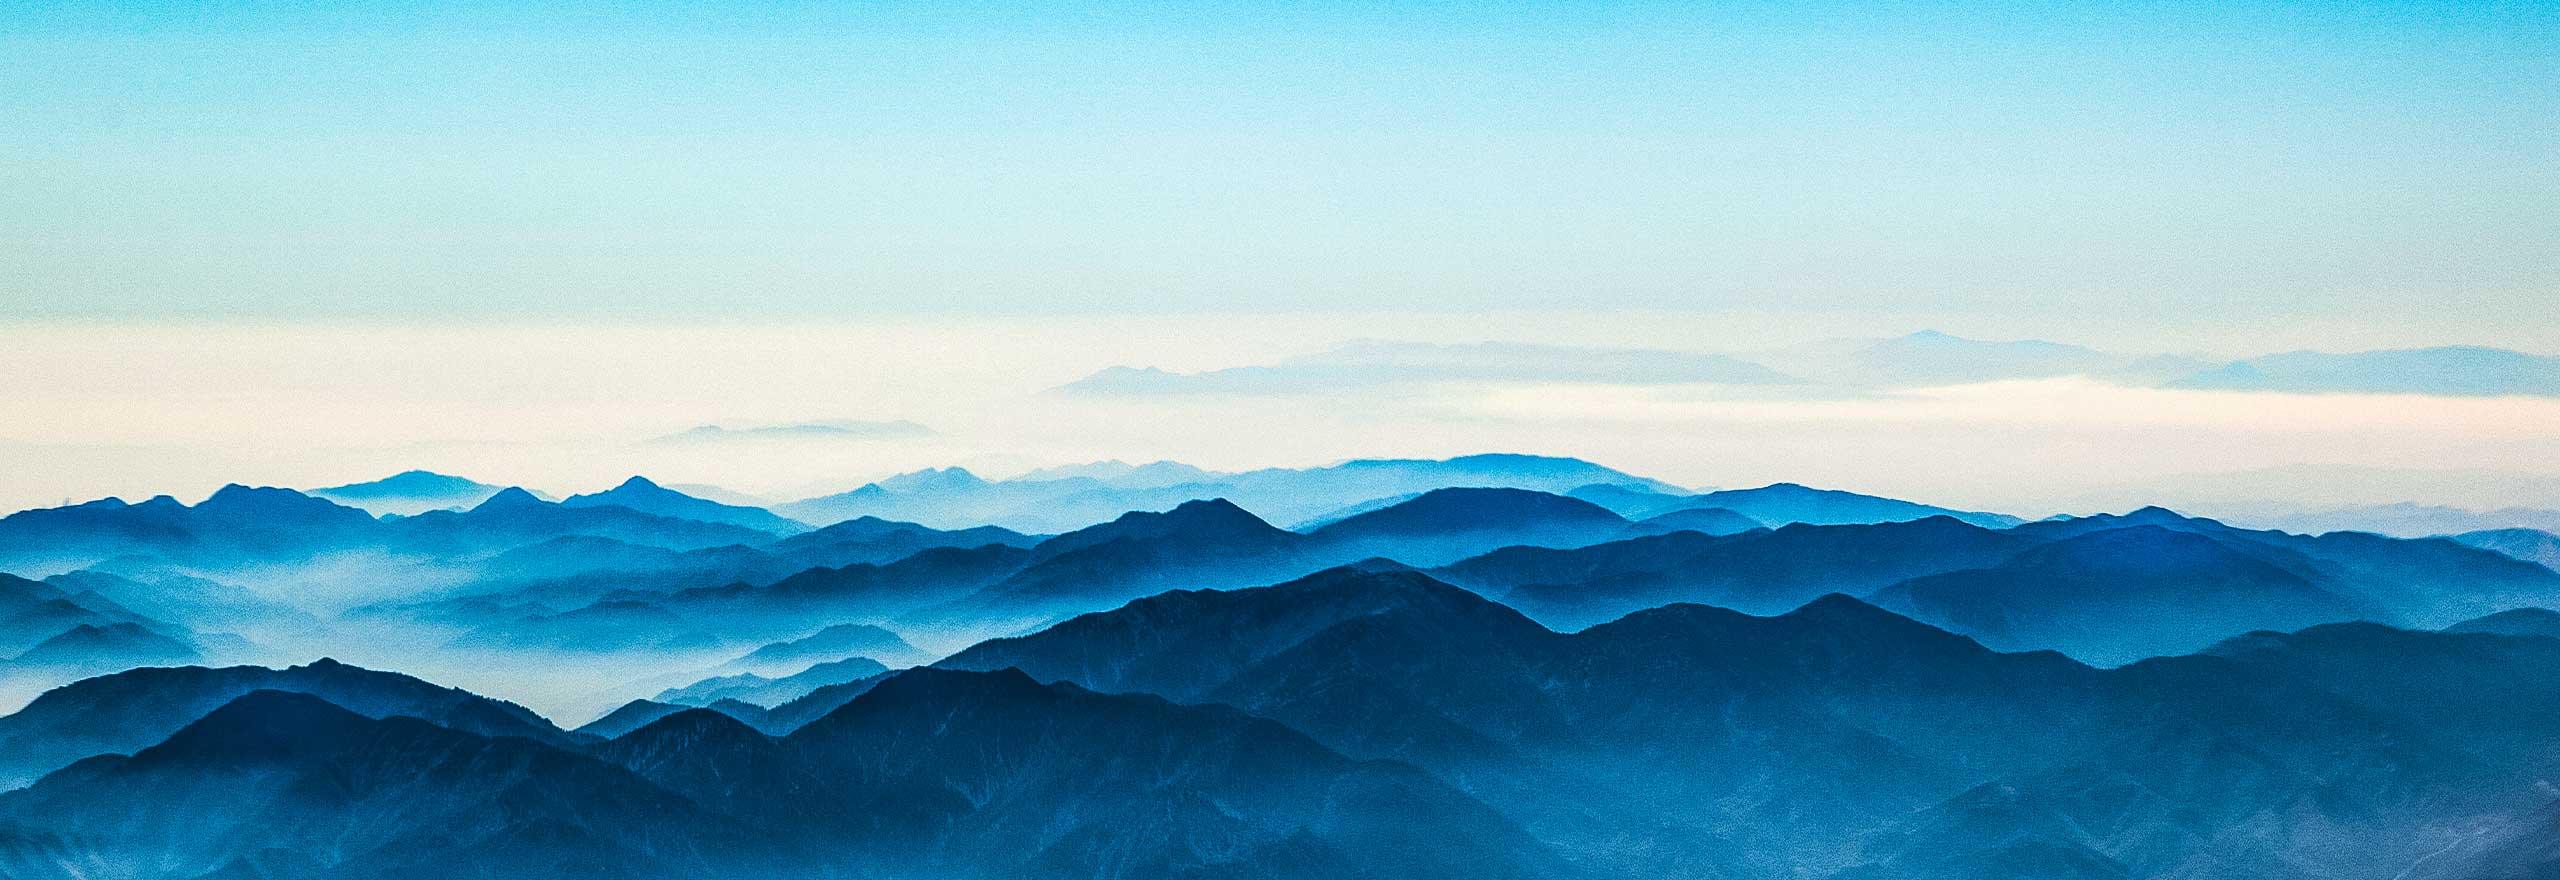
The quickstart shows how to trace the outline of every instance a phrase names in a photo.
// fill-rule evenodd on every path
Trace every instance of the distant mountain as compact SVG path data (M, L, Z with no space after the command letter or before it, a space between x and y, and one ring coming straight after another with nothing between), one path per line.
M1679 509L1643 519L1635 524L1641 529L1658 532L1679 531L1691 531L1717 536L1738 534L1769 527L1757 520L1726 508L1708 507Z
M1600 506L1569 497L1523 489L1491 488L1448 488L1429 491L1403 502L1343 519L1317 530L1314 537L1336 543L1376 538L1395 539L1531 529L1555 525L1621 529L1627 521Z
M2314 536L2235 528L2211 519L2187 517L2155 506L2120 515L2097 515L2027 524L2010 530L2027 538L2049 540L2133 526L2152 526L2204 535L2319 585L2324 591L2351 599L2373 619L2417 629L2436 629L2466 619L2521 606L2560 607L2560 575L2545 567L2442 538L2398 539L2363 532L2337 532Z
M2447 633L2482 633L2504 635L2560 638L2560 611L2543 608L2519 608L2461 622L2445 628Z
M771 708L805 696L821 688L870 678L887 672L889 668L873 658L854 656L812 665L801 671L777 678L745 673L708 678L681 688L671 689L654 697L654 702L705 707L730 700Z
M2560 511L2520 507L2491 510L2478 510L2403 502L2390 504L2250 518L2251 525L2314 535L2334 531L2362 531L2398 537L2421 537L2514 529L2529 529L2548 532L2560 529Z
M2411 631L2366 622L2235 632L2195 654L2098 669L2051 651L2008 653L1846 595L1821 595L1765 617L1697 604L1663 604L1565 633L1423 571L1365 562L1259 588L1169 591L965 650L932 667L831 684L771 709L723 698L704 711L637 700L569 735L511 705L351 666L137 670L56 689L0 723L0 763L42 782L0 797L0 871L36 878L456 876L921 877L1726 877L1741 880L2022 877L2464 877L2471 866L2532 863L2529 842L2551 815L2547 780L2560 775L2560 639ZM1684 585L1765 599L1821 580L1874 580L1895 569L2005 551L1999 560L1953 568L1979 587L1948 601L2003 606L1998 625L2030 629L2063 604L2135 633L2182 613L2244 627L2264 607L2229 598L2300 594L2303 584L2343 598L2509 593L2539 568L2451 542L2274 535L2148 510L1990 531L1953 520L1783 528L1722 537L1682 531L1571 550L1506 550L1471 562L1489 577L1590 584L1647 572L1748 572ZM1069 543L1044 563L1127 543L1256 533L1214 506Z
M1433 573L1506 602L1553 626L1577 628L1671 602L1705 603L1755 613L1779 613L1827 593L1863 595L1920 575L1995 565L2038 543L2031 538L1938 516L1914 521L1858 525L1795 525L1720 537L1686 531L1572 549L1508 548L1435 569Z
M609 739L618 738L667 716L695 708L691 706L665 703L642 699L633 700L574 730L576 734Z
M94 569L84 569L48 577L44 582L68 593L94 595L141 615L164 620L182 620L193 626L211 626L229 629L248 627L310 628L318 622L308 614L258 596L238 586L208 579L164 572L135 572L131 577Z
M299 564L323 557L422 557L470 564L521 546L569 536L604 538L631 545L683 551L728 546L750 547L773 542L774 534L738 526L654 515L618 506L566 506L542 500L522 488L501 490L468 510L436 510L380 521L363 511L290 490L233 485L190 507L164 496L134 505L112 499L67 507L25 511L0 519L0 566L60 571L114 564L125 574L200 576L276 564Z
M2421 394L2459 396L2560 396L2560 358L2485 347L2440 347L2436 348L2338 353L2299 351L2234 362L2189 376L2171 384L2182 388L2319 393Z
M805 668L807 664L859 655L890 663L904 664L921 658L921 651L891 630L869 624L835 624L803 637L767 644L726 664L725 668L770 672L782 668Z
M1341 567L1275 586L1231 591L1178 591L1145 598L1113 611L1081 615L1031 635L985 641L937 663L935 667L987 671L1016 667L1045 680L1065 679L1105 692L1140 691L1184 702L1208 701L1234 675L1293 648L1329 627L1382 615L1410 615L1468 634L1468 647L1493 650L1506 643L1549 636L1543 628L1510 610L1416 572L1368 572Z
M280 670L253 666L144 668L88 679L46 692L18 712L0 718L0 787L20 785L80 758L103 753L129 753L160 740L217 707L251 691L266 689L310 693L371 716L411 715L463 730L566 744L566 737L537 715L518 706L398 675L323 660Z
M97 607L82 604L73 594L56 585L0 573L0 656L12 657L77 626L102 626L140 621L120 608L101 604Z
M520 488L508 488L467 511L432 511L385 524L394 532L393 546L411 552L446 555L492 551L567 535L608 538L628 544L676 550L690 550L729 545L755 546L771 542L775 534L743 526L652 514L616 505L548 503Z
M1647 513L1648 517L1683 509L1718 508L1729 510L1771 527L1795 523L1814 525L1848 525L1913 521L1934 516L1945 516L1986 528L2005 528L2022 523L2019 518L2002 514L1954 510L1917 503L1835 490L1817 489L1791 483L1780 483L1755 489L1727 490L1691 496Z
M1425 493L1412 492L1371 499L1332 510L1287 526L1288 530L1305 533L1347 518L1384 509L1418 498Z
M138 753L93 758L0 799L0 862L24 877L423 876L429 872L475 876L980 876L1172 878L1281 875L1359 878L1574 878L1588 875L1482 804L1408 765L1350 760L1283 726L1234 711L1036 683L1020 674L916 670L893 677L786 737L768 737L711 711L676 712L585 750L459 732L413 718L374 719L306 694L261 690L240 696Z
M407 717L374 719L304 693L260 690L242 695L135 754L96 757L0 799L0 822L64 840L64 858L24 877L333 876L424 876L455 873L532 878L635 876L662 872L692 876L745 876L781 865L766 841L621 768L528 739L477 736Z
M1249 876L1475 878L1565 878L1585 875L1480 803L1408 766L1348 760L1286 727L1221 707L1179 706L1154 697L1100 694L1069 685L1042 685L1017 672L974 673L926 669L903 672L780 741L779 748L816 780L865 780L820 796L814 806L856 816L884 815L871 850L896 861L883 872L911 876Z
M1381 556L1417 566L1439 565L1507 546L1577 547L1623 536L1629 523L1623 518L1591 502L1529 490L1494 488L1450 488L1433 490L1401 503L1337 520L1309 533L1310 545L1339 562Z
M304 559L318 552L362 542L381 527L369 514L286 489L225 486L193 507L163 495L135 505L113 498L65 507L24 511L0 519L0 566L63 570L85 567L110 558L140 555L210 566Z
M866 693L892 676L882 675L819 688L801 697L769 709L735 701L717 702L706 708L728 715L756 729L775 736L786 735L834 711Z
M0 675L19 677L21 686L29 682L50 683L138 666L169 665L199 661L209 654L231 656L251 646L243 639L229 633L201 633L172 621L140 613L93 589L114 586L112 576L83 574L79 576L58 575L43 583L0 573L0 659Z
M1846 359L1846 365L1871 381L1894 386L1950 384L2072 375L2098 375L2121 368L2128 359L2074 345L2037 340L1989 341L1966 339L1929 329L1904 336L1872 341L1855 349Z
M1225 475L1178 462L1162 460L1137 465L1115 459L1084 464L1041 468L1013 477L1015 482L1039 482L1072 479L1089 479L1113 488L1128 489L1159 488L1180 485L1212 482Z
M663 638L714 633L722 643L760 643L792 638L845 619L888 619L954 603L1023 570L1032 550L993 544L974 548L941 547L924 550L887 565L857 564L834 568L814 568L762 585L740 582L661 593L625 593L609 596L606 601L645 605L659 610L679 629L648 630ZM621 630L618 638L639 634L632 630Z
M533 649L582 653L692 651L717 647L732 641L722 631L723 621L690 618L649 600L616 595L566 611L552 612L537 609L492 620L452 639L448 646L459 648L510 650Z
M573 603L490 597L409 612L475 627L477 644L631 649L775 639L841 620L898 620L901 626L965 630L980 635L1043 623L1170 589L1246 586L1290 578L1334 565L1371 560L1432 564L1513 545L1584 545L1630 534L1626 521L1587 502L1527 490L1467 488L1435 491L1303 535L1280 529L1225 499L1189 501L1162 512L1132 511L1100 524L1039 540L1026 551L1002 542L972 547L931 546L890 564L814 568L762 584L749 580L676 590L642 588L584 597L589 606L565 613L549 610ZM931 545L982 539L1030 541L1006 530L942 532L879 519L858 519L755 549L763 559L806 553L860 554L884 541Z
M2558 726L2560 640L2493 640L2348 624L2220 643L2213 654L2096 671L2051 653L2006 654L1842 596L1824 597L1785 615L1757 618L1689 604L1653 609L1569 635L1551 633L1479 598L1409 573L1375 575L1341 571L1267 589L1169 594L961 652L947 666L1022 669L1035 678L1234 705L1287 724L1346 754L1410 761L1452 781L1597 870L1655 877L1678 865L1723 876L1962 877L2288 876L2390 878L2455 839L2436 830L2531 815L2548 801L2535 785ZM1712 836L1682 832L1710 816L1732 820ZM2266 833L2312 826L2338 833Z
M1133 511L1105 523L1063 534L1033 546L1030 561L1036 565L1117 544L1146 544L1175 545L1196 548L1202 555L1249 557L1288 552L1301 545L1303 537L1272 526L1255 515L1223 499L1190 501L1163 512Z
M1168 589L1216 585L1238 586L1290 575L1305 565L1306 536L1279 529L1224 499L1187 502L1164 512L1132 512L1106 523L1063 534L1035 545L1021 570L940 610L939 616L1035 619L1110 605Z
M953 530L939 530L916 524L864 516L789 537L763 548L768 554L801 563L801 567L840 567L857 563L888 564L927 549L944 547L973 548L992 544L1028 548L1041 539L992 525Z
M26 650L10 661L19 667L57 667L92 674L144 666L169 666L199 661L203 657L193 645L133 623L121 622L103 625L79 624Z
M1561 494L1599 505L1623 516L1632 517L1674 504L1674 500L1688 496L1686 492L1666 492L1650 486L1597 483L1575 487Z
M2451 539L2465 545L2493 551L2523 561L2539 564L2560 571L2560 535L2536 529L2498 529L2450 535Z
M603 492L571 496L558 503L565 507L597 507L616 506L664 517L730 525L778 535L794 535L811 530L810 525L777 515L762 508L723 504L661 487L643 477L633 476L613 489Z
M2075 536L2031 549L1997 567L1922 576L1898 583L1875 594L1879 604L2003 649L2058 649L2089 662L2116 665L2151 656L2189 653L2249 629L2283 630L2374 616L2380 612L2322 588L2308 579L2203 535L2153 526L2136 526Z
M503 488L460 477L419 470L411 470L378 480L309 490L307 494L377 514L415 515L429 510L467 508L478 504Z
M1443 460L1357 460L1322 468L1296 469L1277 468L1211 476L1203 480L1162 485L1160 480L1141 480L1122 486L1105 477L1075 475L1053 478L1037 473L1016 480L988 481L958 469L924 471L884 480L844 493L779 506L776 512L809 522L834 522L866 515L948 528L993 524L1030 533L1060 533L1107 521L1130 510L1163 510L1193 499L1224 498L1275 522L1299 523L1368 501L1452 487L1502 487L1559 493L1593 483L1644 486L1675 493L1679 488L1575 459L1506 454L1465 456Z

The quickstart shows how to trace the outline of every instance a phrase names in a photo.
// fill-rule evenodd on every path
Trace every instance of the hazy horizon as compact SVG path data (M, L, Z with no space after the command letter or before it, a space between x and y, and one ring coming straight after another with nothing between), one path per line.
M1573 455L1694 486L1789 480L2038 513L2143 496L2191 475L2306 466L2545 476L2556 472L2560 201L2560 9L2546 4L1787 5L1601 4L883 4L510 6L372 1L318 6L73 3L0 12L0 369L0 508L251 483L328 486L419 466L566 492L637 474L787 497L835 490L915 466L962 465L997 473L1093 459L1174 459L1224 469L1497 450ZM1761 365L1758 355L1841 337L1890 338L1927 328L1979 340L2043 339L2160 360L2081 380L2067 357L2017 375L1853 364L1837 350ZM2355 352L2460 345L2516 350L2544 359L2435 375L2394 362L2308 369L2294 391L2352 372L2378 394L2175 388L2177 370L2289 351ZM900 421L930 435L648 442L693 427ZM1723 384L1721 354L1789 375L1822 371L1819 391ZM2474 478L2405 500L2477 505L2538 499ZM1203 380L1129 373L1118 393L1044 394L1113 366L1220 375ZM1496 349L1339 353L1357 339Z
M2204 475L2301 466L2446 473L2442 486L2406 498L2339 479L2233 497L2308 508L2401 500L2469 507L2530 506L2560 453L2560 397L2212 391L2081 376L1751 385L1583 369L1624 352L1722 354L1777 363L1834 357L1819 344L1869 324L1708 316L1488 315L1390 319L1377 315L999 319L838 323L16 324L0 363L8 409L48 415L0 429L0 440L45 468L12 468L0 483L0 507L14 509L108 496L197 498L228 482L320 488L421 468L560 493L601 490L633 473L787 500L838 491L912 468L961 465L991 476L1096 460L1175 460L1219 470L1316 466L1346 459L1518 452L1579 457L1687 486L1732 487L1791 481L2035 515L2215 498ZM1240 387L1193 393L1064 393L1058 389L1114 366L1198 373L1245 367L1264 377L1362 338L1414 342L1363 356L1464 360L1414 374L1402 363L1323 366L1309 387ZM2268 337L2176 352L2203 361L2290 350ZM671 437L707 424L730 430L712 437ZM1562 348L1474 348L1489 339Z

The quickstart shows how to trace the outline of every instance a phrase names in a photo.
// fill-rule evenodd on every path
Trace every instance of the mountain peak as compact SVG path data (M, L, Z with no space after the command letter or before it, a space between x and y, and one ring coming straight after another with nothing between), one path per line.
M474 511L514 509L546 505L540 499L527 490L520 487L511 486L497 492L473 508Z
M635 492L662 490L661 486L642 476L633 475L614 488L614 492L630 491Z
M1050 538L1033 548L1040 560L1122 539L1145 541L1176 539L1230 551L1246 546L1264 550L1300 536L1275 527L1224 498L1189 500L1163 512L1131 511L1109 521Z
M324 511L329 510L350 510L323 499L314 497L292 489L276 487L254 487L233 483L224 486L193 507L201 511L215 512L232 511L257 511L268 512L290 510Z
M986 486L986 481L964 468L963 467L931 468L899 474L876 481L873 485L890 492L905 493L970 490Z
M1166 516L1202 520L1249 518L1256 522L1262 522L1259 518L1223 497L1204 499L1197 499L1183 502L1165 513Z
M766 736L736 718L715 709L673 706L669 704L635 701L624 708L646 711L651 707L667 707L675 710L610 739L617 745L627 747L643 742L662 745L736 741L742 739L762 739Z
M1334 539L1366 535L1399 534L1409 535L1450 534L1482 530L1511 530L1540 527L1551 528L1574 527L1618 529L1627 525L1623 517L1589 501L1527 489L1454 487L1430 490L1403 502L1341 519L1316 529L1312 534Z
M2156 505L2147 505L2124 514L2122 519L2129 522L2145 523L2176 522L2187 522L2190 518L2171 509Z
M316 696L290 691L259 688L234 699L178 731L163 742L135 754L138 761L186 761L192 759L287 759L326 751L346 743L367 726L378 723Z

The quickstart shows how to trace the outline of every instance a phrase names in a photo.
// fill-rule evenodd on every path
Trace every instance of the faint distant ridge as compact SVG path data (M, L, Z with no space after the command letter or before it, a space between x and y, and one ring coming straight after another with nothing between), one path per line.
M1578 383L1632 386L1721 385L1759 395L1856 396L1874 391L1989 382L2083 377L2120 386L2306 393L2420 394L2446 396L2560 396L2560 358L2476 345L2334 353L2310 351L2275 353L2229 361L2172 353L2115 352L2042 339L1978 339L1928 328L1901 336L1833 339L1761 351L1729 353L1492 342L1459 345L1363 340L1322 352L1265 363L1183 372L1148 366L1113 366L1051 390L1061 395L1133 397L1310 395L1435 383Z
M2199 389L2269 391L2296 393L2370 393L2457 396L2560 396L2560 358L2487 347L2451 346L2445 347L2341 353L2297 351L2236 361L2170 383L2171 387Z
M1701 384L1784 385L1801 381L1768 367L1728 355L1653 349L1583 347L1504 342L1442 344L1367 340L1269 365L1241 366L1195 373L1177 373L1153 367L1113 366L1052 390L1056 394L1107 396L1214 395L1285 395L1381 386L1441 382L1580 382L1637 385Z
M2361 531L2400 537L2455 535L2517 529L2560 532L2560 510L2514 507L2491 510L2474 510L2449 506L2400 502L2384 504L2249 518L2250 524L2307 534L2335 531Z
M412 515L429 510L468 508L499 492L500 487L462 477L421 470L411 470L377 480L309 490L308 494L379 514Z
M2123 367L2127 359L2076 345L2037 340L1985 341L1962 338L1934 330L1924 330L1900 337L1876 341L1858 350L1850 359L1858 368L1891 376L1903 383L1960 382L2102 373Z

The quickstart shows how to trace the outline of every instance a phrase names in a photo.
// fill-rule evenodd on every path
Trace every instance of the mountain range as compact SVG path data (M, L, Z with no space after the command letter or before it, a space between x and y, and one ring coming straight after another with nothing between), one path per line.
M1051 392L1089 396L1294 396L1449 383L1591 383L1636 386L1696 384L1833 396L1922 387L2081 376L2130 387L2301 393L2416 394L2451 396L2560 396L2560 357L2474 346L2343 352L2294 351L2230 360L2166 353L2122 353L2045 340L1984 340L1924 330L1896 337L1836 339L1772 350L1722 353L1652 349L1485 344L1463 345L1368 341L1274 362L1183 373L1149 367L1111 366Z
M0 876L37 878L738 877L1315 878L1700 876L1752 880L2186 877L2475 880L2547 874L2560 821L2560 582L2550 533L2514 528L2430 537L2256 529L2159 508L2035 519L1789 484L1695 492L1570 459L1488 456L1220 474L1169 463L1100 463L992 482L955 469L919 472L867 486L861 516L808 518L635 479L558 502L508 487L466 506L379 515L291 489L228 486L200 503L102 501L0 517L0 624L0 683L35 696L0 722ZM1018 504L1056 526L969 524L968 515ZM2086 357L2040 349L2027 362Z
M929 668L879 675L814 717L762 730L719 710L640 705L571 734L506 704L351 666L143 670L78 683L0 721L17 773L43 778L0 800L0 865L25 877L390 876L426 870L529 877L676 871L690 876L1383 877L2227 877L2458 878L2531 863L2550 800L2536 782L2560 766L2560 637L2412 631L2359 622L2246 633L2194 654L2101 670L2049 652L1999 653L1963 637L1837 594L1772 617L1675 604L1566 634L1421 572L1340 568L1274 587L1168 593L963 651Z

